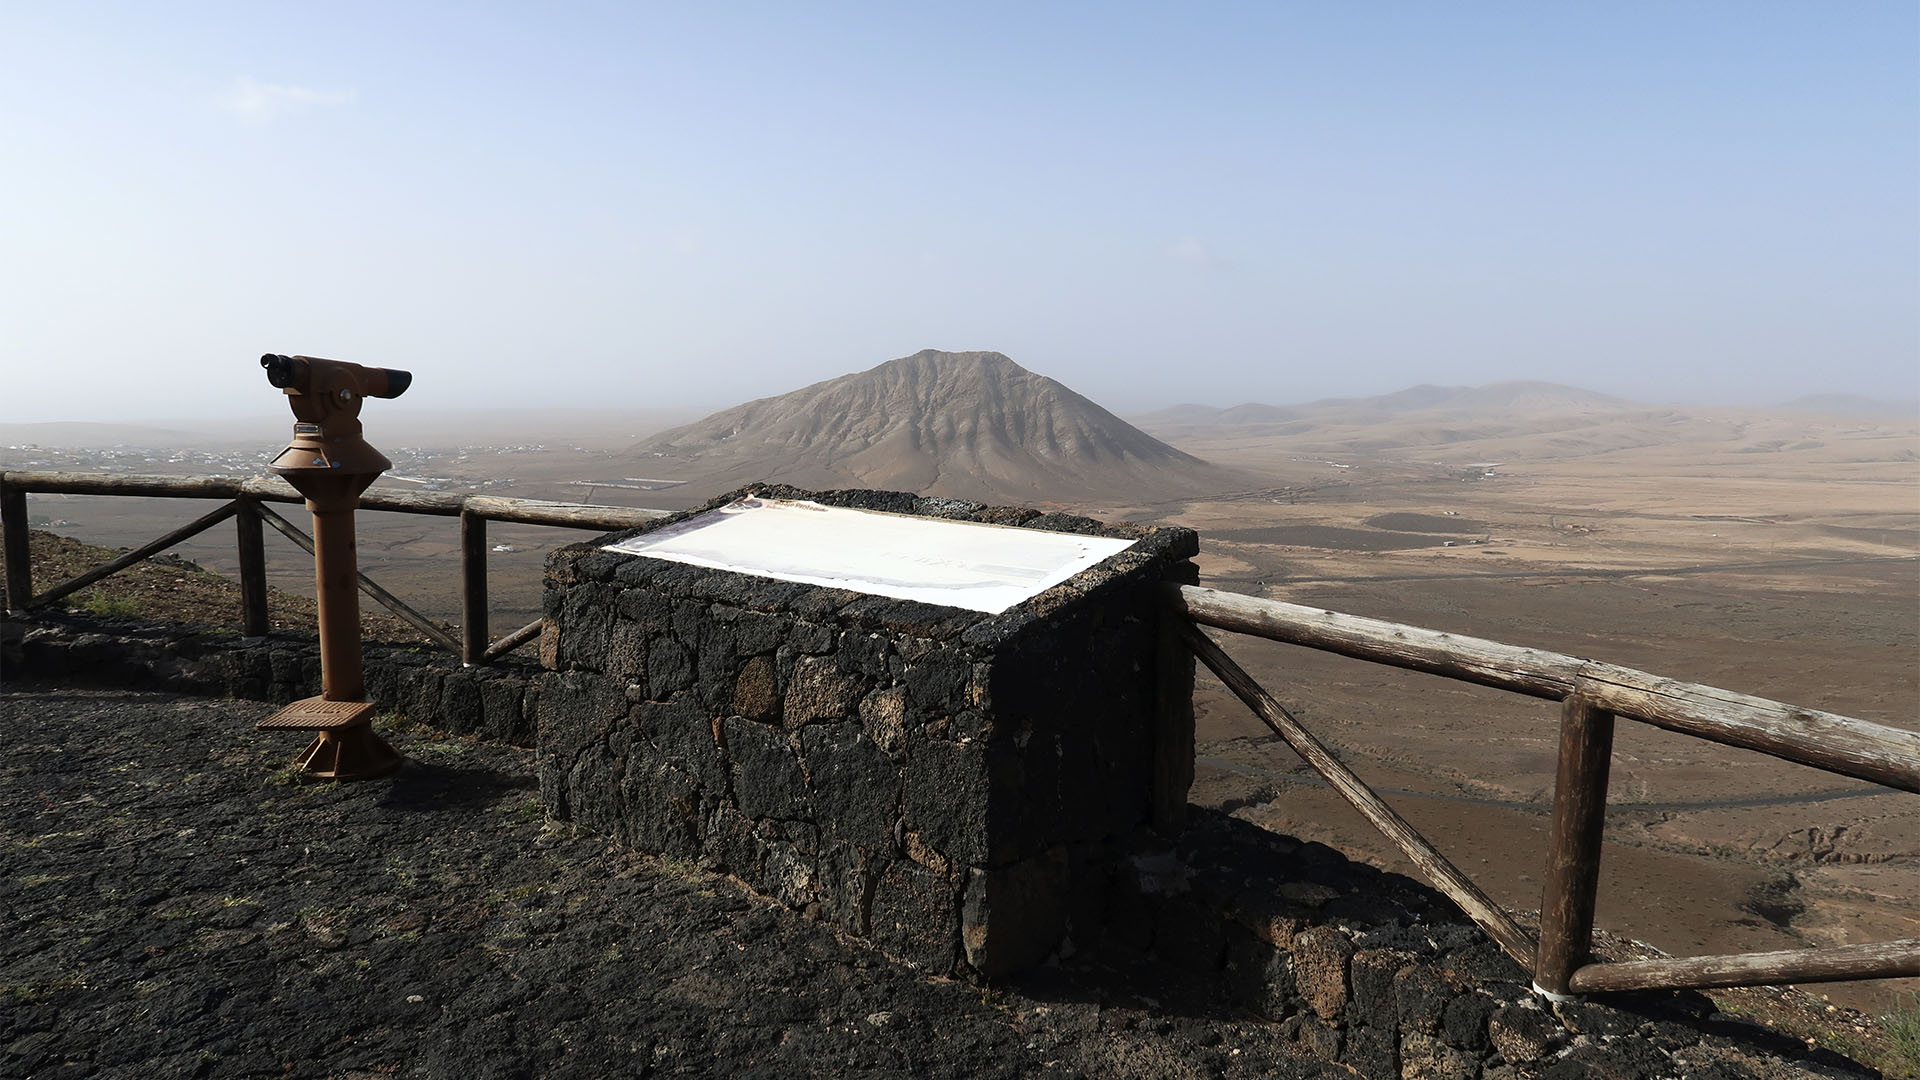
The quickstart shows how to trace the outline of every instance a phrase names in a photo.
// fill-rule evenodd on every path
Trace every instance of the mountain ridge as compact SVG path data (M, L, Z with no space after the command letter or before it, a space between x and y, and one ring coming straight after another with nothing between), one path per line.
M1232 488L1246 479L1156 439L1056 380L1028 371L1000 352L947 352L928 349L881 365L726 409L638 443L625 455L654 469L692 474L702 486L732 487L759 481L779 481L806 487L861 486L989 501L1159 497L1176 492Z

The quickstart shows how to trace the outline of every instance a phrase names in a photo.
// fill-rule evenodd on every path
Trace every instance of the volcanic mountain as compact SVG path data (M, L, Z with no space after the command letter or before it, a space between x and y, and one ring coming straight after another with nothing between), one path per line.
M779 396L755 400L650 438L629 452L634 467L650 475L683 478L713 492L765 480L817 488L858 486L999 503L1106 501L1147 502L1209 493L1247 485L1247 479L1157 441L1056 380L1032 373L1000 353L924 351L865 371L828 380Z

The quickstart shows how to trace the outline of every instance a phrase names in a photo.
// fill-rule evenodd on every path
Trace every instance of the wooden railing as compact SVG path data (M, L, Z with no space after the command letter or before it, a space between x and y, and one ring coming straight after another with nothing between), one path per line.
M1712 987L1920 976L1920 939L1783 952L1595 963L1589 961L1615 716L1920 794L1920 733L1550 652L1191 586L1166 585L1173 635L1404 853L1549 994ZM1539 934L1529 932L1395 812L1211 639L1199 627L1208 626L1562 702L1559 758ZM233 517L238 523L242 624L249 636L267 629L263 525L271 525L311 553L311 539L265 503L303 501L282 481L15 471L0 473L0 509L9 604L20 609L52 602ZM362 575L361 589L469 664L485 664L538 635L539 620L490 643L486 631L486 524L488 520L601 531L631 528L665 516L664 511L439 493L369 491L359 500L366 510L460 517L463 625L458 635L424 617ZM211 513L38 595L33 594L25 499L28 492L217 499L228 501ZM1186 783L1171 775L1157 785L1184 806ZM1177 810L1156 806L1157 820L1177 820Z
M1550 995L1643 989L1677 989L1920 976L1920 939L1778 952L1604 963L1589 962L1615 716L1920 794L1920 734L1565 655L1187 585L1166 586L1181 636L1199 659L1378 829L1395 842L1433 885L1448 896ZM1537 938L1480 889L1370 789L1199 628L1208 626L1563 702L1558 765L1539 931Z
M263 526L272 526L310 554L314 547L308 535L265 503L302 503L302 497L279 478L253 479L11 471L0 473L0 530L3 534L8 605L18 611L49 604L211 528L230 517L236 519L242 631L251 637L267 633L268 625ZM485 665L538 636L541 623L537 620L493 642L488 638L487 521L496 521L600 531L632 528L667 515L657 510L445 493L369 490L359 498L362 509L460 518L462 591L461 628L455 632L429 619L362 574L358 575L362 591L468 665ZM105 564L36 594L33 589L26 497L29 493L224 499L222 506Z

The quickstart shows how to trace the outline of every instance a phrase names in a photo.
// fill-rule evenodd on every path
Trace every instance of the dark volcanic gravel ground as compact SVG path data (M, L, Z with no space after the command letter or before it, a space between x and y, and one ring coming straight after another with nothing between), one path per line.
M603 1076L1321 1076L1347 1071L1293 1057L1270 1025L1240 1020L1184 991L1097 972L1054 973L991 991L921 976L693 866L637 856L544 822L530 753L412 730L391 737L413 760L392 778L346 785L310 783L284 765L299 749L298 735L252 731L268 704L14 687L0 701L0 1076L592 1077Z

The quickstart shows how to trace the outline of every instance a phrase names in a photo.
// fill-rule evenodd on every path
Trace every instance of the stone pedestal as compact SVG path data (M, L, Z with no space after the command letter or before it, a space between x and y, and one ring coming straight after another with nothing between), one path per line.
M1130 548L997 615L602 551L603 541L558 550L548 562L544 651L549 668L538 701L541 789L551 814L645 851L701 860L929 971L998 975L1040 962L1076 935L1084 941L1100 933L1115 841L1148 822L1156 755L1192 756L1190 717L1170 725L1157 715L1157 678L1191 678L1191 658L1168 666L1156 654L1161 582L1193 580L1196 534L879 492L814 493L759 487L765 497L1135 540Z

